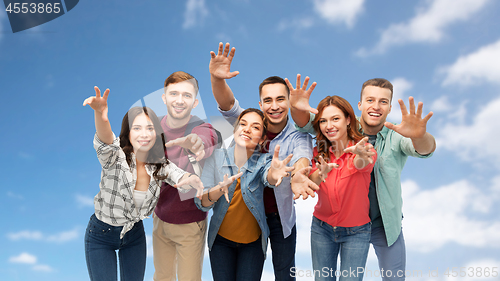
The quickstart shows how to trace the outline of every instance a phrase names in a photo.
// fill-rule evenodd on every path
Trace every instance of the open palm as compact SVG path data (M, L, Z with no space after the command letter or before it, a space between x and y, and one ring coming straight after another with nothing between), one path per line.
M301 75L297 73L297 80L296 87L295 89L288 79L289 78L285 78L285 81L290 91L290 104L292 107L302 111L308 111L312 113L317 114L318 113L317 109L310 106L309 102L312 92L316 86L316 81L307 89L309 81L309 77L306 77L302 86L300 88L301 80Z
M418 106L416 112L415 110L414 97L409 97L410 112L408 112L404 103L401 98L397 101L399 102L402 114L402 122L397 125L387 122L386 121L384 125L388 128L393 130L405 137L410 138L420 138L424 136L426 132L426 125L428 121L432 116L434 112L429 112L423 119L422 116L423 103L419 101Z
M230 69L233 57L234 57L235 50L234 46L229 52L230 44L227 42L223 51L223 42L219 43L219 47L217 55L212 51L210 52L211 56L209 67L210 74L215 77L221 79L229 79L239 74L238 71L231 72Z

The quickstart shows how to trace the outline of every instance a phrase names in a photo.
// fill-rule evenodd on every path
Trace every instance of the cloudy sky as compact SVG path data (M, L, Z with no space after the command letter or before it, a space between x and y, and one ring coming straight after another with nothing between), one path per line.
M299 73L318 83L311 101L314 107L325 95L341 95L356 107L362 83L369 78L384 77L393 82L396 97L407 101L409 96L424 102L424 112L434 111L427 128L438 140L438 149L431 159L409 159L403 172L404 218L403 225L407 248L407 270L421 275L408 280L499 280L490 276L493 269L500 270L500 170L498 145L500 96L498 88L500 83L500 2L492 0L423 0L411 1L317 0L295 1L234 0L140 1L82 1L70 12L42 26L12 34L6 11L0 11L0 89L4 106L1 145L5 149L2 153L0 210L2 214L2 235L0 242L0 280L88 280L84 254L83 236L88 219L93 212L92 199L98 191L100 168L92 146L94 125L92 109L80 106L84 99L93 94L93 86L111 89L109 114L114 133L118 134L121 119L128 109L141 98L160 114L166 112L157 93L170 73L183 69L199 79L202 103L197 113L208 118L218 115L210 87L208 68L210 50L216 50L219 41L229 42L237 49L232 69L241 73L228 82L244 107L258 107L258 83L272 74L293 79ZM309 232L314 200L297 201L298 227L297 268L305 275L311 268ZM150 247L145 280L152 280L154 269ZM390 121L399 122L402 114L394 100ZM375 273L377 267L375 254L370 251L367 267ZM272 280L272 267L268 258L262 280ZM204 266L204 280L212 280L207 257ZM145 220L147 237L151 241L152 219ZM461 266L467 278L452 277L453 266L459 275ZM365 280L380 280L369 274Z

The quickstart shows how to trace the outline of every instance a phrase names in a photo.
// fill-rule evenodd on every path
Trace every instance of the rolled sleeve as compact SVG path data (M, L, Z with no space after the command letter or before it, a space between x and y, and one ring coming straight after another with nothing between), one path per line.
M97 154L98 159L103 169L107 169L117 163L117 162L121 152L122 156L125 157L125 155L122 150L120 146L120 140L113 134L113 143L107 144L101 141L98 137L96 132L94 137L93 144Z
M406 138L401 136L400 145L401 150L405 155L420 158L428 158L432 156L434 152L424 155L419 154L415 149L412 142L410 138Z
M200 210L204 212L207 212L214 207L215 203L211 205L206 207L202 205L202 203L200 199L196 197L194 198L195 204L198 208Z
M208 158L213 152L217 147L218 139L217 132L216 134L215 130L212 125L208 123L204 123L196 127L192 130L192 132L200 137L204 145L204 148L205 154L204 158Z
M300 132L304 133L308 133L312 135L316 135L316 133L312 125L312 121L314 120L316 114L310 113L310 117L309 121L304 127L300 127L296 124L294 124L295 128Z
M222 110L219 106L217 107L219 111L228 122L232 125L234 125L236 121L239 116L244 110L239 104L239 102L236 98L233 106L230 110L226 111Z
M273 188L277 186L275 186L270 184L268 181L267 176L268 178L269 169L271 168L272 162L272 157L267 157L266 160L265 164L262 169L263 169L261 173L262 176L261 181L265 187L266 186Z
M180 180L187 172L183 170L178 167L173 162L169 161L169 163L166 167L166 173L168 176L168 178L166 180L167 183L171 185L173 185L177 184Z

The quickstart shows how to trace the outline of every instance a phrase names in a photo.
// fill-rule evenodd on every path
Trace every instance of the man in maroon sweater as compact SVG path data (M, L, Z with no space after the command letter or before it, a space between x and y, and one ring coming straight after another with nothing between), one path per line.
M153 218L154 223L153 234L154 262L155 272L153 277L155 281L166 280L175 280L177 274L178 280L201 280L207 219L207 214L199 210L192 199L197 194L194 189L189 193L180 195L176 188L164 183L162 187L160 197ZM197 173L203 165L205 158L210 156L215 148L218 141L218 137L212 126L207 123L199 124L201 119L191 115L191 110L199 104L196 98L198 91L198 82L194 77L187 73L179 71L173 73L165 80L164 87L163 101L167 107L168 114L161 119L161 124L166 135L167 158L180 168L191 173ZM196 122L197 126L193 127L192 122ZM185 132L191 128L191 132Z

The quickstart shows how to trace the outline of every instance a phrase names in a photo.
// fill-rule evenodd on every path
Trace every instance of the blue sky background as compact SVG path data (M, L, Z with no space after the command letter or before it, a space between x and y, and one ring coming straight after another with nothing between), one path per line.
M100 168L92 144L94 125L92 109L81 106L84 99L94 94L93 87L110 88L109 115L114 132L118 135L121 118L136 101L162 88L164 79L174 71L183 70L192 74L199 80L204 112L209 116L219 116L211 93L208 66L211 50L216 51L219 41L228 41L237 49L232 69L240 71L229 83L240 102L247 107L258 107L258 84L268 76L277 75L294 79L298 72L318 83L311 102L314 107L325 95L341 95L356 107L362 83L369 78L385 77L395 85L395 99L413 96L424 103L424 112L434 111L427 128L438 140L438 148L434 156L427 160L409 159L403 173L404 217L403 225L407 248L407 270L422 271L422 275L407 280L500 280L484 277L485 268L500 267L500 173L498 141L500 136L499 109L500 59L500 2L492 0L445 0L391 1L337 0L279 1L249 0L215 1L198 0L176 1L80 1L73 10L61 17L35 28L12 34L5 10L0 12L0 89L3 107L0 145L3 149L0 169L2 177L0 203L2 226L0 241L0 280L88 280L83 243L84 230L93 211L92 199L98 191ZM309 232L314 200L297 201L298 221L297 266L305 276L311 268ZM453 267L463 267L467 274L477 276L479 267L483 277L446 277L444 271ZM146 280L152 280L154 269L151 251L147 261ZM395 102L389 121L399 122L401 113ZM272 280L272 267L268 258L262 280ZM376 257L371 250L367 265L369 270L377 270ZM212 280L207 256L204 265L204 280ZM151 237L152 219L145 220L147 236ZM429 276L429 271L438 269L438 277ZM364 280L380 280L368 274Z

